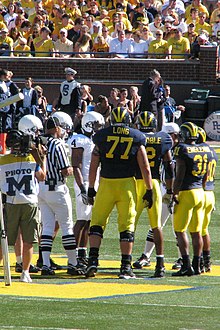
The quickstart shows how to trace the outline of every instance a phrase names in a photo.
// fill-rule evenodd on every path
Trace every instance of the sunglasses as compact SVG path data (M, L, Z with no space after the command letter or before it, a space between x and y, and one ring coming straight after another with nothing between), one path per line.
M162 36L162 34L156 33L156 36Z
M25 46L25 44L24 43L20 43L20 46Z

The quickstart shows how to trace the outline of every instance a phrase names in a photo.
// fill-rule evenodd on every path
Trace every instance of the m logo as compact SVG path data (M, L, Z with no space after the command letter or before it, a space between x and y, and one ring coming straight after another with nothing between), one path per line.
M8 190L7 194L10 196L15 196L16 194L16 188L18 191L22 191L25 195L29 195L32 194L32 191L30 183L31 183L32 179L32 175L24 175L22 179L18 182L12 177L6 178L6 181L8 185ZM22 189L23 187L23 190Z

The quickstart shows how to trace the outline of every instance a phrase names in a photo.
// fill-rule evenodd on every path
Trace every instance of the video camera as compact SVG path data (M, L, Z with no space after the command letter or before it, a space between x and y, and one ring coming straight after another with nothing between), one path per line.
M43 136L40 136L34 137L31 135L25 134L21 131L17 130L12 130L7 133L6 142L6 146L13 149L13 153L19 155L24 156L30 153L31 150L37 148L41 145L46 146L47 142L47 138Z

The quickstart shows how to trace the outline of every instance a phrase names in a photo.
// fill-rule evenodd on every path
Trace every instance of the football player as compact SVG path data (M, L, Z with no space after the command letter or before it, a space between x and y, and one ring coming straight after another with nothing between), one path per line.
M101 114L94 111L92 111L85 114L82 119L82 133L78 134L74 134L70 137L68 141L73 169L74 179L74 186L76 206L76 212L77 220L74 226L74 231L78 253L78 266L87 266L87 254L86 254L88 238L88 232L90 223L92 207L91 205L88 205L87 194L89 182L88 182L90 162L91 162L91 156L94 145L92 137L97 130L104 127L105 123L104 118ZM98 183L97 181L96 186L97 190Z
M180 126L180 131L181 143L175 148L174 153L176 160L176 177L174 183L174 199L176 202L174 209L174 229L177 236L178 243L182 258L183 263L179 271L172 274L174 276L187 276L198 275L201 273L200 268L200 258L202 250L202 238L201 234L203 217L203 210L205 199L203 187L203 183L208 172L208 165L210 154L210 150L208 145L201 145L196 143L198 136L198 126L190 122L186 122ZM186 232L188 228L192 238L193 252L194 253L193 260L191 265L189 253L189 240Z
M150 165L152 176L154 202L152 208L148 210L149 219L153 234L153 238L156 250L156 265L154 277L163 277L165 272L164 263L163 240L161 225L162 201L162 196L160 186L160 178L161 176L160 171L162 162L165 170L166 193L165 196L169 203L172 198L172 193L174 173L174 166L172 160L171 150L173 143L170 135L161 131L156 133L157 122L153 113L147 111L140 113L137 117L136 124L138 129L146 135L146 149L147 155ZM144 204L142 200L143 190L145 189L145 185L139 170L136 174L137 184L137 195L138 197L136 207L137 214L135 219L136 227L140 216L144 208Z
M90 244L89 258L86 276L91 277L95 276L97 270L100 244L103 237L103 232L112 209L116 206L118 213L118 228L120 235L121 263L119 278L126 279L135 277L131 265L136 211L135 207L137 195L136 194L136 187L135 174L137 161L139 165L146 185L143 193L144 205L151 209L153 204L152 193L152 182L150 168L146 153L145 146L146 140L144 135L136 129L130 127L131 122L131 118L126 108L118 107L111 111L111 126L101 130L96 133L93 138L95 145L90 166L88 195L90 203L93 203L94 197L96 196L92 213L89 242ZM97 194L94 188L99 163L101 163L100 182Z
M216 152L213 148L209 147L211 151L211 158L209 159L208 168L209 170L204 187L205 195L204 214L204 218L202 226L203 251L202 253L200 266L201 272L211 272L210 247L210 237L208 229L211 218L211 215L215 207L214 183L214 179L216 167L218 159ZM204 130L200 127L198 127L198 135L197 143L202 145L206 145L206 134Z

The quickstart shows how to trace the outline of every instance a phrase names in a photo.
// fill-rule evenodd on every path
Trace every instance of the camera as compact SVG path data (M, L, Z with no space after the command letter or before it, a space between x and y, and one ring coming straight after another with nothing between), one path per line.
M6 142L6 146L13 149L13 153L22 156L29 154L31 150L39 147L39 145L43 145L46 146L47 140L47 138L43 136L34 137L31 135L25 134L21 131L17 130L12 130L7 133Z

